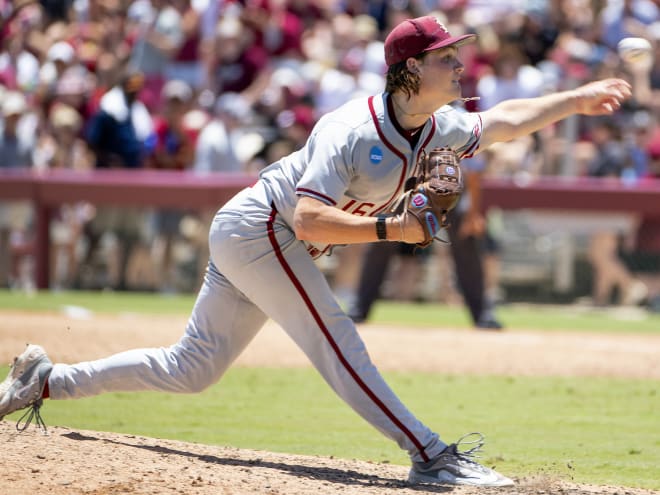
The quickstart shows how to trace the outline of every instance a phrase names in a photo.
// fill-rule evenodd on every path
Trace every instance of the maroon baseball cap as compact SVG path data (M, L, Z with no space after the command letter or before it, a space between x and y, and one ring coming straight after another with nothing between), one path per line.
M407 19L396 26L389 34L384 43L385 61L388 66L404 61L408 58L416 56L422 53L452 45L459 46L476 40L476 34L467 34L459 36L452 36L441 22L434 16L425 16L412 19Z

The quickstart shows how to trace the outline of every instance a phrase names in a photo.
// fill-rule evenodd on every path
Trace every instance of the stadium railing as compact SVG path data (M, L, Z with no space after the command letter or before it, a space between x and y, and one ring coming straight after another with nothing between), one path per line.
M26 170L0 170L0 202L29 199L35 207L35 254L37 288L49 288L49 224L55 209L64 204L84 201L97 205L160 207L194 209L218 208L240 190L255 183L256 177L252 175L220 172L202 175L189 172L105 170L83 172L64 170L41 172ZM483 183L482 205L484 210L494 207L505 209L535 209L596 211L602 213L613 212L632 212L646 218L660 219L660 180L639 181L635 183L626 183L616 179L587 178L541 177L522 181L514 178L486 178Z

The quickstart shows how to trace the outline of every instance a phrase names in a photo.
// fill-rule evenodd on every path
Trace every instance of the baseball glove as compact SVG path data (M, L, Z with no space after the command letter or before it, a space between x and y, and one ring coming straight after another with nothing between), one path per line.
M454 151L448 148L435 148L428 153L424 150L418 165L420 175L408 179L405 190L390 211L398 215L412 215L420 222L425 234L425 240L416 244L421 247L425 247L431 244L440 229L447 227L446 214L455 207L464 189L462 173L457 156Z

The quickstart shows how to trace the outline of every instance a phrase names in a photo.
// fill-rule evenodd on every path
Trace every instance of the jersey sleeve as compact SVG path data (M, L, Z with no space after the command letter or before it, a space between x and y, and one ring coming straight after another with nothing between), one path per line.
M463 147L457 150L458 155L461 159L473 157L477 150L478 150L481 139L483 126L481 117L477 114L462 114L468 117L467 119L467 123L471 128L468 141Z
M347 189L354 175L354 168L351 143L353 134L347 125L334 122L316 127L304 148L303 155L306 165L305 171L296 185L296 194L310 196L330 205L336 205Z
M446 106L441 108L436 115L440 128L451 143L450 147L455 151L460 159L470 158L477 152L481 140L483 125L481 117L478 113L471 113Z

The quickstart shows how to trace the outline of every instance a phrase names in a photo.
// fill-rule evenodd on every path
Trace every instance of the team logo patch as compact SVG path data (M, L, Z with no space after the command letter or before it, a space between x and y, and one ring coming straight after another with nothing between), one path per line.
M449 33L445 25L436 18L434 19L439 28L445 35L449 36Z
M449 175L455 175L456 173L456 169L452 166L446 166L445 171L446 174Z
M418 193L412 197L411 202L412 205L417 208L422 208L426 206L428 202L428 199L424 194Z
M437 220L437 219L433 213L429 211L425 215L425 219L428 229L428 231L433 235L431 236L435 236L439 229L439 224Z
M372 164L379 164L383 159L383 153L381 149L377 146L374 146L370 149L369 154L369 158Z

